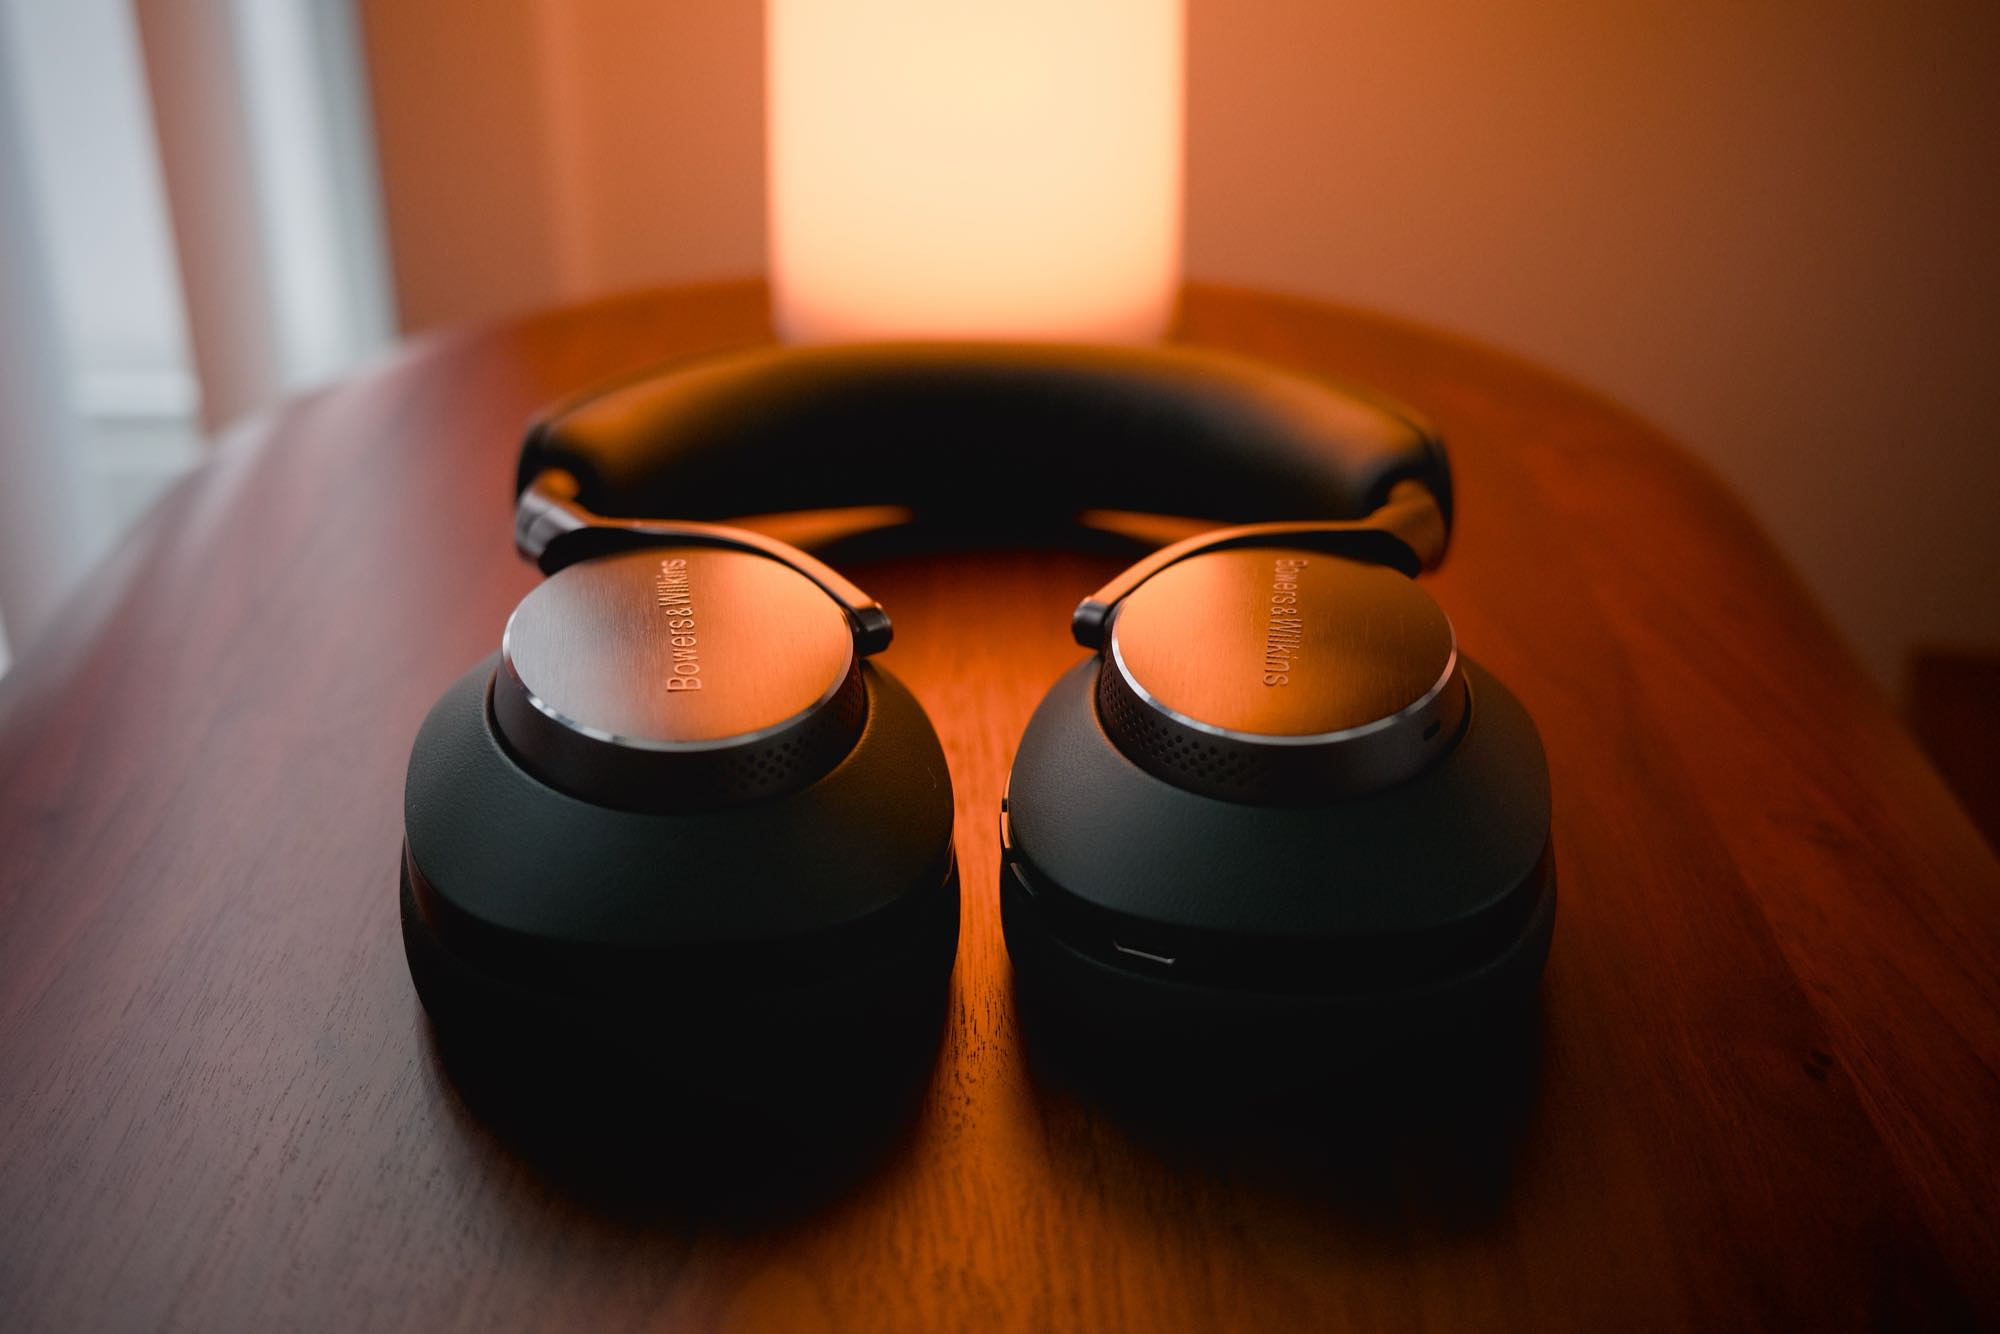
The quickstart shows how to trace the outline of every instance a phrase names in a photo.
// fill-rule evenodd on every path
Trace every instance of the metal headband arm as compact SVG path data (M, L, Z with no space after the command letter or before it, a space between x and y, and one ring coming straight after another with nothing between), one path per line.
M1248 546L1285 545L1351 557L1396 568L1410 578L1442 561L1447 539L1447 528L1434 494L1419 482L1404 479L1391 487L1386 502L1363 520L1267 522L1212 530L1166 546L1130 567L1081 602L1071 617L1073 638L1085 648L1101 649L1110 616L1117 603L1161 570L1199 554Z
M821 588L843 608L854 634L857 653L866 656L886 648L892 639L893 625L878 602L824 563L785 542L746 529L697 521L612 518L594 513L574 500L580 486L573 475L559 468L540 472L518 498L515 522L516 549L548 575L584 559L615 552L667 545L682 545L736 550L762 555L790 567Z

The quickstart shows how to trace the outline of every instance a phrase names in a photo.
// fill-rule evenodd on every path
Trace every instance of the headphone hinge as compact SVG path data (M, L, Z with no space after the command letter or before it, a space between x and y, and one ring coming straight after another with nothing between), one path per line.
M865 657L889 646L894 628L879 602L825 564L788 543L747 529L693 520L622 519L597 514L577 502L578 480L564 469L550 469L540 473L520 495L516 508L515 535L517 550L547 575L585 559L622 551L673 545L729 549L760 555L786 565L818 586L841 607L854 634L857 653Z
M1386 502L1362 520L1268 522L1212 530L1166 546L1126 570L1078 604L1072 618L1072 636L1079 645L1095 650L1103 647L1109 622L1117 603L1162 570L1187 559L1212 552L1251 546L1291 546L1388 566L1411 577L1442 562L1448 533L1441 509L1429 487L1409 478L1392 485Z

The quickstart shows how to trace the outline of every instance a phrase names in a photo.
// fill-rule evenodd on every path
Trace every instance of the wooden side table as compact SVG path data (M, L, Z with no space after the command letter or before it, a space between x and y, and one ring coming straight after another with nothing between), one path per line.
M1012 748L1033 703L1075 655L1068 611L1116 562L1082 555L979 553L854 570L898 618L889 664L919 693L942 732L957 791L965 909L950 1028L924 1104L900 1143L850 1187L809 1207L753 1220L610 1210L565 1188L470 1113L430 1045L399 947L393 891L403 768L417 721L446 683L489 650L534 573L511 554L509 480L520 426L541 404L590 380L684 352L768 339L763 288L747 282L653 293L415 343L396 359L283 411L175 490L0 687L0 1329L896 1329L1926 1327L2000 1320L2000 867L1745 512L1690 458L1618 408L1508 356L1420 329L1272 295L1191 288L1178 336L1378 385L1433 415L1453 448L1462 517L1452 558L1432 585L1469 649L1528 703L1551 752L1562 897L1532 1088L1509 1137L1469 1144L1449 1116L1390 1126L1364 1150L1285 1120L1190 1151L1076 1097L1023 1062L997 919L995 810Z

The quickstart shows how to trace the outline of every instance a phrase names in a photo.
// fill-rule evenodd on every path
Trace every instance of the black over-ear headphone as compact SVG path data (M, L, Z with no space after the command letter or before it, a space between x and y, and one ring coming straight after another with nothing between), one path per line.
M1413 414L1371 396L1233 356L1186 348L915 344L755 350L707 357L602 388L556 409L529 432L518 471L517 545L549 575L513 612L499 651L452 686L421 727L408 772L403 889L405 940L419 993L439 1026L616 1046L698 1081L753 1084L798 1062L843 1062L941 1014L959 924L950 781L933 729L909 691L866 659L890 640L882 608L818 559L765 536L708 522L736 514L893 503L934 524L1044 534L1088 507L1192 516L1230 525L1157 551L1081 602L1072 629L1092 654L1056 682L1022 737L1002 815L1002 916L1022 1008L1109 1061L1306 1076L1354 1051L1407 1040L1532 996L1551 939L1554 905L1547 770L1536 728L1514 696L1460 653L1449 621L1412 577L1443 557L1454 503L1443 445Z

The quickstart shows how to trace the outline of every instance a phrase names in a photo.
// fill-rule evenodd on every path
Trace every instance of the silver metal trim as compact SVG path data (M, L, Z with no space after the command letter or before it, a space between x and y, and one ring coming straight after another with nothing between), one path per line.
M1117 637L1117 624L1114 616L1106 646L1122 680L1138 700L1173 722L1201 733L1248 745L1301 747L1334 744L1357 740L1386 731L1427 711L1458 673L1459 657L1455 628L1446 620L1453 642L1442 673L1421 697L1394 713L1355 727L1304 735L1255 733L1220 727L1194 718L1165 705L1138 683L1124 661Z
M762 556L786 566L815 584L842 608L859 653L864 657L887 648L893 637L893 625L880 603L832 568L791 544L748 529L696 520L623 519L599 515L576 502L577 478L562 469L551 469L537 476L518 497L515 520L516 550L550 575L568 563L549 564L549 548L560 538L587 530L621 540L633 548L678 544L741 551Z
M803 723L832 701L838 695L855 667L856 651L851 640L846 647L849 656L822 695L796 713L776 723L751 731L700 742L675 742L623 736L574 720L545 702L528 685L515 666L511 649L512 631L519 607L510 615L502 636L501 665L518 688L519 696L545 717L571 732L593 741L637 751L667 754L696 754L727 749L767 740Z

